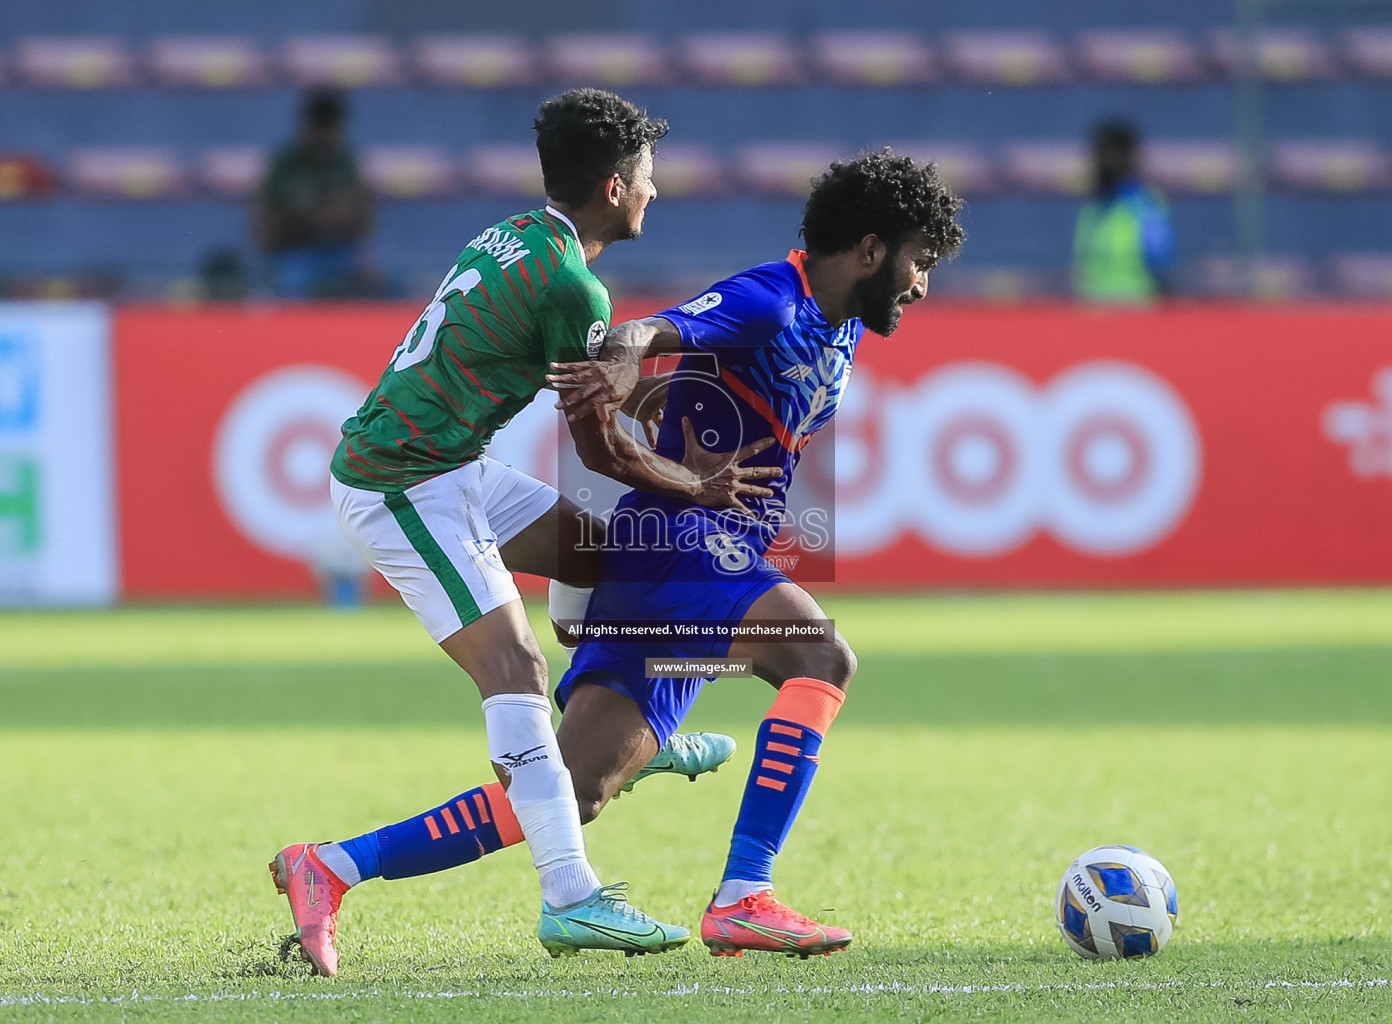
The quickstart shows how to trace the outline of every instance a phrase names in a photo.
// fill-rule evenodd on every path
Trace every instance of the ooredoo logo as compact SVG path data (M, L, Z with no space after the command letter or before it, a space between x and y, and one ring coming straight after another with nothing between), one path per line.
M1384 367L1374 375L1372 386L1374 398L1372 402L1342 401L1331 404L1324 413L1324 432L1331 441L1347 445L1349 467L1356 476L1367 479L1383 475L1392 477L1392 367Z
M1072 367L1042 388L1008 367L985 362L951 364L904 390L875 385L866 373L843 402L836 442L837 483L836 538L840 554L870 553L887 546L905 532L915 532L935 547L961 556L986 557L1012 551L1043 529L1080 554L1109 557L1133 554L1158 544L1182 521L1199 486L1202 459L1199 435L1185 403L1165 381L1146 369L1124 362L1093 362Z
M214 441L213 461L216 486L222 506L235 526L252 542L272 552L293 558L308 558L337 539L338 531L328 492L328 465L339 439L341 424L358 408L369 387L341 370L317 364L282 368L257 379L234 399L222 420Z

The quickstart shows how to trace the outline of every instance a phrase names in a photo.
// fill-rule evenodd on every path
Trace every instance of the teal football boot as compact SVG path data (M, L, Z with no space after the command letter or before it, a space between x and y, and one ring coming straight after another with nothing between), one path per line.
M636 783L652 775L666 773L686 775L693 783L698 775L708 772L715 772L735 753L736 745L734 738L722 734L701 732L689 734L674 734L652 760L621 788L621 792L632 792Z
M544 901L538 932L540 942L554 958L577 955L581 949L620 950L628 957L664 952L685 945L691 936L686 928L657 921L628 902L628 882L619 882L600 888L586 900L565 908L554 908Z

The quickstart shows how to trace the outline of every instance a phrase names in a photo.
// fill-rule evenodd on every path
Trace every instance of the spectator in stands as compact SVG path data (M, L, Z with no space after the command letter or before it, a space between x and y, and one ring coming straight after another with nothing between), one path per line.
M304 100L298 137L278 153L258 193L255 214L255 232L260 246L270 259L273 289L278 297L296 299L349 297L360 294L364 277L360 263L359 245L370 230L373 217L371 198L343 137L345 106L340 96L332 92L313 92Z
M1099 302L1144 303L1172 294L1172 273L1174 261L1174 236L1164 195L1141 182L1139 172L1139 132L1131 123L1116 118L1098 123L1091 132L1093 196L1079 214L1074 237L1073 280L1076 294L1083 300Z

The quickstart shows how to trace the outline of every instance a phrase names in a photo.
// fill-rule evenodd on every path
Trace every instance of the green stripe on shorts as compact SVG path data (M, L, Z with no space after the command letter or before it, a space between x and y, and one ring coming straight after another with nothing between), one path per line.
M404 492L385 495L385 504L401 527L408 541L444 589L463 627L482 617L480 609L456 568L430 533L416 510Z

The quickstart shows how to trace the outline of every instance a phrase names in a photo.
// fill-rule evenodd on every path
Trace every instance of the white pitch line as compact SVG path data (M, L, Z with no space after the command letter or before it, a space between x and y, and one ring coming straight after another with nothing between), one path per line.
M60 996L0 996L0 1007L68 1005L121 1005L172 1003L320 1000L340 1001L376 998L439 1000L503 998L525 999L595 997L618 998L657 997L788 995L908 994L929 995L969 995L1003 993L1089 992L1121 989L1143 991L1183 989L1224 989L1234 987L1222 981L1192 985L1179 980L1159 983L1109 982L1081 984L1033 985L1010 983L983 985L919 985L899 982L842 986L741 987L692 985L652 991L611 989L494 991L472 990L424 992L392 992L380 990L308 993L267 991L261 992L170 995L132 993L128 995L96 997ZM1264 989L1348 989L1392 987L1392 979L1287 981L1273 979L1260 984Z

